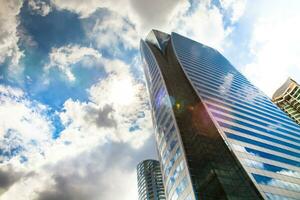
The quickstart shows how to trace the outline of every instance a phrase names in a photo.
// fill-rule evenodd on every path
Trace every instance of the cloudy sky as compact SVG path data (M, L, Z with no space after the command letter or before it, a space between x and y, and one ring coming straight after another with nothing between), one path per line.
M244 75L269 96L290 76L300 83L300 37L299 20L300 1L296 0L250 0L189 0L28 0L0 0L0 200L32 200L76 199L107 200L137 200L136 173L135 168L138 162L147 158L156 158L156 153L151 118L139 52L139 41L153 28L168 32L174 31L216 48L224 54Z

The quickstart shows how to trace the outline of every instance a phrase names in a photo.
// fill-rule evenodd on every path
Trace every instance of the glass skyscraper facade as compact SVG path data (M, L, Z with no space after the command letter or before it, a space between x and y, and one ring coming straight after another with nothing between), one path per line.
M300 199L300 127L275 105L269 98L253 85L239 72L233 67L227 59L214 49L174 33L170 35L154 30L149 33L146 39L141 41L141 51L149 94L158 152L165 186L166 198L171 200L218 199L243 199L247 200L256 199L293 200Z
M297 82L290 78L288 78L288 80L279 88L277 90L274 94L272 99L274 103L290 116L292 119L296 121L296 123L300 124L300 86Z
M161 170L159 161L155 160L145 160L138 164L137 168L137 172L138 190L139 200L166 200L165 196L164 187L163 183Z

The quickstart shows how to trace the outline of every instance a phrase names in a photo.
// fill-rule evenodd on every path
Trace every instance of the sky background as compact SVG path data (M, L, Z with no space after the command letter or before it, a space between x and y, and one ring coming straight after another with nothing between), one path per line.
M201 1L189 0L47 0L0 0L0 200L25 200L29 199L46 200L63 199L132 200L137 199L136 166L141 160L156 157L155 145L147 92L140 61L139 42L153 28L168 32L174 31L217 49L252 82L270 97L273 93L289 76L300 83L300 31L299 27L300 15L300 2L296 0L205 0Z

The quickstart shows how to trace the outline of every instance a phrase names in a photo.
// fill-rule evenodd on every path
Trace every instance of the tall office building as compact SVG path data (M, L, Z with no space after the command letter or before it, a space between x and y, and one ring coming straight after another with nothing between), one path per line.
M160 168L160 163L156 160L145 160L138 164L137 168L137 172L138 190L139 200L166 200L165 195L162 177L162 174Z
M300 124L300 86L297 82L290 78L288 78L288 80L278 89L276 91L273 96L272 101L285 112L294 120L299 124Z
M267 97L254 86L240 73L216 50L175 33L167 34L154 30L140 44L142 58L150 99L158 152L161 165L167 200L212 200L235 199L253 200L258 199L291 200L300 199L300 127L294 122Z

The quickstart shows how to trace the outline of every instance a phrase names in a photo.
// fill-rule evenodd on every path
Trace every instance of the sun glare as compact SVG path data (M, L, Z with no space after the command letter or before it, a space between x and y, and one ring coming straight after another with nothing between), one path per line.
M119 105L125 106L130 104L133 102L136 91L133 84L131 80L127 79L121 79L123 80L118 80L114 82L111 95L113 102Z

